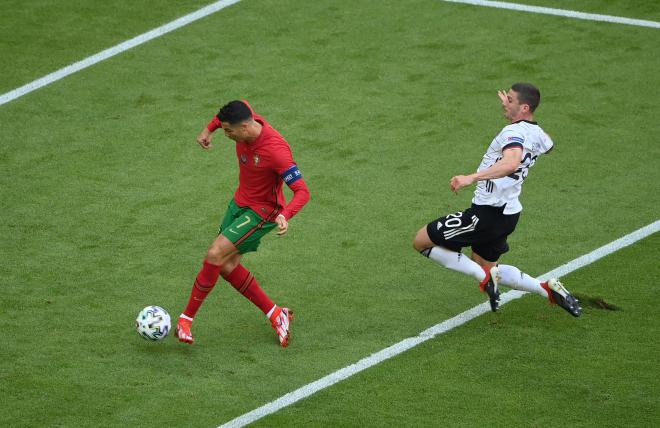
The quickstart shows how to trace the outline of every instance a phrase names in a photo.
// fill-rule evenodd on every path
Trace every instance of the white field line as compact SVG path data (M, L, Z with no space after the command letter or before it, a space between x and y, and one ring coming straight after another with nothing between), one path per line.
M240 1L241 0L222 0L211 4L196 11L126 41L56 71L16 89L0 95L0 105L2 105L63 78L123 52L137 46L164 35L184 26L221 10Z
M654 28L660 28L660 22L622 17L606 15L587 13L569 10L527 5L514 3L485 0L440 0L446 2L459 3L480 6L505 9L527 12L559 16L577 19L606 22L613 23Z
M59 80L67 76L120 53L177 29L216 12L226 7L239 2L241 0L220 0L197 11L117 45L47 75L23 86L0 95L0 106L29 93ZM441 1L507 9L534 13L554 15L578 19L615 23L654 28L660 28L659 22L621 17L586 13L568 10L531 6L513 3L483 0L439 0Z
M484 302L452 318L435 325L423 331L416 336L405 339L389 347L375 353L353 364L338 370L318 380L308 384L282 396L277 399L238 417L220 426L219 428L235 428L245 426L311 395L321 390L329 387L358 373L404 352L418 345L465 323L491 310L488 303ZM653 223L569 262L540 276L539 280L568 274L655 233L660 230L660 219ZM512 290L501 295L501 306L528 293Z

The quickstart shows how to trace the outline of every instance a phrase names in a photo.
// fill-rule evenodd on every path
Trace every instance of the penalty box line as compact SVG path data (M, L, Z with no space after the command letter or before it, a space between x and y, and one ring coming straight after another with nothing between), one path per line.
M223 424L218 428L236 428L245 426L280 410L367 369L396 356L410 349L466 323L471 320L490 311L490 306L488 302L484 302L452 318L435 325L423 331L416 336L407 338L389 347L375 353L353 364L338 370L324 377L284 395L279 398ZM569 262L540 276L539 279L544 280L554 277L566 275L651 235L660 230L660 219L652 223ZM521 297L528 293L516 290L512 290L501 295L500 306Z
M0 106L102 61L125 51L159 37L241 1L242 0L221 0L171 22L142 34L56 71L13 90L0 95ZM660 29L660 22L622 17L587 13L569 10L535 6L497 1L481 0L439 0L445 2L467 4L477 6L506 9L540 14L553 15L576 19L614 23Z
M439 0L444 2L466 4L476 6L487 7L511 10L533 13L558 16L569 18L593 21L613 23L660 29L660 22L648 20L636 19L616 16L588 13L570 10L528 5L523 4L486 0Z
M0 106L75 73L130 49L162 36L189 24L219 11L242 0L221 0L211 4L196 11L121 43L75 63L69 65L34 81L1 95L0 96Z

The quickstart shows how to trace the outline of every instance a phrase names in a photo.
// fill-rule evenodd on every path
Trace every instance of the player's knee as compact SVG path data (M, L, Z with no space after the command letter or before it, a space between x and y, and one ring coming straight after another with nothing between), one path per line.
M227 238L220 234L213 242L210 246L207 252L207 259L212 263L219 265L223 265L233 258L238 253L238 249Z
M210 262L214 264L221 265L225 262L228 255L225 250L220 247L216 245L213 245L208 249L206 259Z
M413 247L417 252L421 252L433 246L424 227L418 231L413 240Z
M418 252L422 251L424 249L423 247L418 240L416 236L414 240L413 238L413 249Z
M211 263L218 265L222 264L221 263L221 258L219 253L215 250L213 248L209 248L206 255L206 260L207 260Z

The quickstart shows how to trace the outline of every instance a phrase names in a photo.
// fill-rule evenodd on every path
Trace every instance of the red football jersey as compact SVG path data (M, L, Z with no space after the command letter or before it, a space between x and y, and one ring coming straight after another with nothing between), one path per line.
M273 221L278 214L282 213L288 219L295 215L309 199L309 193L296 164L293 159L289 143L264 118L253 111L253 118L262 125L261 133L255 141L249 143L242 141L236 142L236 151L239 167L239 185L233 197L239 206L251 208L267 221ZM286 202L282 189L284 181L294 190L294 198L291 204L285 208ZM216 116L208 125L208 129L212 131L223 126ZM301 194L297 199L299 189L303 191L306 195Z

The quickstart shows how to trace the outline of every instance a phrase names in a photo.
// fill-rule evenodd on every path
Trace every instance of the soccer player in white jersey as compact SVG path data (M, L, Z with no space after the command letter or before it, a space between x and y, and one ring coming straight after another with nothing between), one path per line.
M479 282L481 291L487 293L492 311L497 311L499 304L499 284L547 297L550 303L558 305L577 318L582 310L577 299L569 293L557 278L542 282L522 272L516 267L497 263L500 256L508 251L507 236L513 232L518 221L522 207L519 198L524 180L539 157L549 152L553 147L553 141L534 120L534 112L540 102L540 91L533 85L526 83L515 83L508 92L498 91L505 116L511 123L503 128L489 146L476 173L451 177L450 188L454 192L477 182L471 207L463 211L441 217L418 230L413 242L413 247L423 255L445 267L471 276ZM472 249L471 258L464 256L461 251L468 246Z

